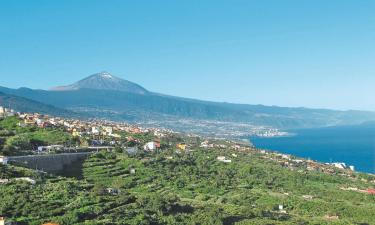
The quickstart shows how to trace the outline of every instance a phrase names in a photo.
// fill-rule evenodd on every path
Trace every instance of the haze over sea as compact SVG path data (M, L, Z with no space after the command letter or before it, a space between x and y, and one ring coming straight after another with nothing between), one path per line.
M332 127L315 129L293 130L288 132L294 133L295 135L285 137L263 138L258 137L254 138L250 138L256 147L294 155L299 157L308 158L323 162L343 162L349 165L354 165L357 171L372 173L375 173L375 123L368 123L363 125L353 126Z

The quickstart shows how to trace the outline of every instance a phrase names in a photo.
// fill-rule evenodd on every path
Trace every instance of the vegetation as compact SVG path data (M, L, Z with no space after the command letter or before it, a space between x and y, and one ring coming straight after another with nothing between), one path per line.
M52 175L12 165L0 165L0 216L4 216L21 225L27 224L39 225L46 222L55 222L63 225L82 224L243 224L270 225L285 224L316 225L327 224L375 224L375 196L344 188L355 188L362 190L373 188L375 177L369 174L337 172L332 175L316 171L309 171L301 167L288 168L257 150L249 148L237 150L228 146L226 140L215 140L215 147L207 149L198 147L202 141L199 137L189 137L177 134L171 134L161 138L161 149L154 152L145 152L140 150L130 155L119 145L111 152L106 151L94 153L83 162L82 169L72 170L76 174L75 178ZM55 128L39 128L34 126L18 127L19 120L15 117L9 117L0 121L1 153L10 155L27 154L24 150L33 148L37 145L63 143L75 141L68 132ZM130 138L138 142L126 142L126 146L141 145L156 138L152 133L140 134L121 132L121 139ZM177 150L176 143L187 142L189 150ZM218 160L219 155L231 160L226 163ZM36 183L17 179L23 177L34 179Z
M17 124L22 121L16 117L8 117L0 121L0 155L16 155L31 154L31 150L35 150L39 146L54 144L64 144L69 143L71 144L77 141L68 133L64 131L59 129L49 128L39 128L34 126L30 126L22 127Z
M1 199L0 206L0 214L12 218L20 224L39 224L43 222L52 221L62 224L374 224L375 197L367 194L341 190L343 186L369 187L369 183L334 175L328 175L316 172L301 173L287 170L272 162L263 159L253 152L243 152L234 157L232 163L226 164L215 159L220 155L230 157L233 152L229 150L209 150L197 149L193 152L185 153L178 153L172 148L159 153L139 154L131 157L124 153L98 152L85 161L82 180L43 175L35 186L21 182L14 182L0 186ZM303 195L311 195L312 199L305 199ZM283 206L285 212L279 210L279 205ZM338 216L330 220L327 216ZM110 194L108 188L116 191Z

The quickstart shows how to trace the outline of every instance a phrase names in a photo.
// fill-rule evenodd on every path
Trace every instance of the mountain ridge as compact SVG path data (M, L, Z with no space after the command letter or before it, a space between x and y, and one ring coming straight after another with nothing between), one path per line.
M67 109L78 112L84 112L89 111L104 119L119 120L130 120L136 122L147 120L163 120L165 116L171 116L181 118L226 121L242 123L249 123L259 126L267 126L287 129L319 127L360 123L368 121L375 120L375 113L358 111L337 111L325 109L285 108L281 107L256 105L245 105L225 104L191 99L187 100L176 97L169 97L150 94L145 95L119 91L103 90L83 89L67 91L52 91L25 89L14 89L0 88L1 91L14 95L34 100L61 108ZM110 115L101 111L112 112Z
M77 82L72 85L64 86L65 88L50 90L35 90L27 88L12 89L3 87L0 87L0 91L11 95L18 96L61 108L85 114L87 113L98 118L120 121L137 122L153 122L158 121L162 126L166 121L183 124L181 120L185 119L192 120L206 120L224 122L244 123L260 127L263 126L282 129L295 129L358 124L369 121L375 121L375 112L361 111L344 111L325 109L311 109L303 107L298 108L274 106L257 105L216 102L173 96L150 92L140 85L116 77L106 72L102 72L87 77ZM185 126L199 126L199 122L191 123ZM124 81L132 86L122 85ZM93 78L93 82L89 81Z
M42 103L37 101L22 97L14 95L7 94L2 92L0 92L0 104L1 106L10 107L15 110L21 112L31 112L31 113L35 112L43 114L47 114L55 116L73 117L78 118L83 118L84 116L79 113L60 108L56 107L52 105Z
M108 72L104 71L99 73L94 74L82 79L72 84L64 86L59 86L50 88L51 91L64 91L73 90L86 89L109 90L113 90L122 91L140 94L146 94L149 92L145 88L135 83L123 79L113 75Z

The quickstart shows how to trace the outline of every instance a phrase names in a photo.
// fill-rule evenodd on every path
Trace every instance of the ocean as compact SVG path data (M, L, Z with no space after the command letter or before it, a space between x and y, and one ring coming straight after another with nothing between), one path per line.
M357 171L371 173L375 173L375 124L373 123L366 124L355 126L346 126L313 129L293 130L287 131L294 134L294 135L283 137L261 138L263 137L251 137L250 139L255 146L259 148L272 150L287 154L291 154L299 157L308 158L322 162L343 162L348 165L353 165Z

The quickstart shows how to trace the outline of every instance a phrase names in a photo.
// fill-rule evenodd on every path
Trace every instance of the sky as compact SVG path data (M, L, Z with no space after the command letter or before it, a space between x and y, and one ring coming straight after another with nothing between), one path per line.
M224 102L317 108L375 110L375 0L257 0L160 0L156 1L146 0L129 1L125 0L67 0L61 1L39 0L0 0L0 85L13 88L24 87L43 89L72 83L97 72L108 71L114 75L137 83L152 91L171 95Z

